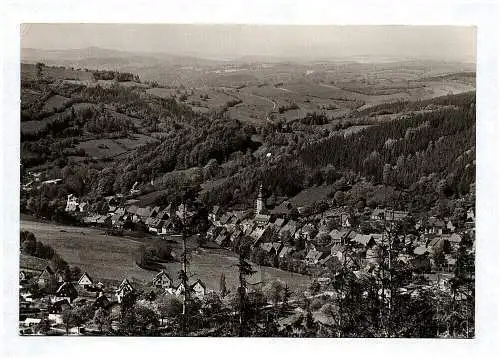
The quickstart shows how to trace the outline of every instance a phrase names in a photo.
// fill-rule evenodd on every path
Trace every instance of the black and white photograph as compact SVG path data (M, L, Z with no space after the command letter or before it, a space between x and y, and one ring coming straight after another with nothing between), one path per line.
M476 28L472 26L341 26L230 24L22 23L20 30L19 336L112 336L350 338L445 338L466 339L475 337L476 163Z

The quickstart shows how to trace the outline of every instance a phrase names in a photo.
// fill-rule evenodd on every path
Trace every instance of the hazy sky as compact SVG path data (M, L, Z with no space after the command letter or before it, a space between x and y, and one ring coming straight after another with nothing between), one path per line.
M440 26L281 26L259 25L183 25L161 24L30 24L21 27L21 47L26 48L53 49L78 49L92 46L113 49L142 52L164 52L174 54L187 54L210 57L235 57L249 55L257 55L320 58L345 57L358 55L427 58L442 60L475 62L476 50L476 32L474 27Z

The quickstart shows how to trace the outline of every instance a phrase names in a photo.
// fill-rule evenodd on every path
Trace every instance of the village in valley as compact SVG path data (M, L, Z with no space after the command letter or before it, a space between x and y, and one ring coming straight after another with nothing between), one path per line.
M197 52L209 33L217 40L221 32L211 25L141 25L109 24L95 27L106 47L81 47L69 42L63 49L39 48L40 34L73 34L72 39L86 36L81 24L32 24L23 38L20 72L19 335L279 337L475 338L476 173L476 69L473 28L421 27L365 27L221 25L233 45L243 46L240 52L228 47L224 56L216 48ZM267 57L238 38L252 34L259 41L265 36L275 41ZM440 33L445 45L465 43L460 51L446 51L418 41ZM173 51L179 33L193 34L186 46L199 39L191 54ZM106 35L122 38L126 27L133 42L120 50ZM312 34L329 46L314 50L309 43ZM428 49L434 56L420 57L419 47ZM288 37L291 53L278 45ZM367 46L381 48L366 56ZM340 56L335 49L352 49ZM147 30L162 36L145 36ZM162 40L153 46L147 41Z
M450 295L457 271L457 261L464 261L475 254L475 213L470 200L462 199L463 207L458 207L454 217L415 217L407 211L373 208L324 207L319 213L309 214L301 207L294 209L285 198L269 210L260 185L254 208L243 211L227 211L216 205L208 212L206 232L193 235L226 251L237 253L242 241L250 245L249 257L255 265L274 267L306 275L310 278L310 286L305 294L310 298L339 296L339 292L335 282L341 272L348 271L358 279L370 277L382 285L377 296L389 301L393 292L416 299L425 291ZM20 254L20 334L37 334L44 327L44 333L81 335L85 334L98 335L103 333L101 324L93 319L101 312L110 313L108 334L119 329L118 316L125 296L133 294L139 296L142 303L163 319L161 329L168 330L168 320L164 320L158 301L161 297L175 297L182 301L186 294L202 302L207 295L225 296L226 287L210 288L200 279L194 278L184 281L177 274L163 270L151 274L150 282L132 283L129 277L113 284L86 271L69 279L66 272L52 268L48 261ZM70 194L67 198L65 211L83 226L94 227L112 234L136 231L144 231L165 241L173 237L181 238L183 230L178 227L179 221L193 215L196 209L182 203L176 206L172 203L165 207L141 207L120 195L107 197L107 214L88 212L89 204ZM398 266L404 266L406 278L395 288L383 288L384 274L379 273L385 269L389 274ZM290 323L304 310L297 305L293 305L294 309L277 322L280 330L290 329ZM469 287L455 294L453 299L469 307L473 293ZM83 308L91 312L87 320L73 321L65 313ZM327 327L332 325L332 319L318 312L314 316L320 325ZM473 279L473 271L465 274ZM273 302L270 297L264 306Z

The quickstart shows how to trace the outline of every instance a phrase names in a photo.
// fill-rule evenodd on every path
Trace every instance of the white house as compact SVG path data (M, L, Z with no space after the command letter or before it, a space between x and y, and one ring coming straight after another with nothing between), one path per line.
M162 288L168 288L172 286L173 282L169 275L163 270L162 270L155 276L152 282L155 287Z
M174 294L178 296L182 295L184 293L185 289L184 284L182 282L176 287L178 288L175 288Z
M67 202L65 210L67 212L74 212L78 210L79 210L79 204L78 199L75 195L71 194L70 193L67 197Z
M475 213L473 208L470 208L467 212L467 220L474 221L475 219Z
M83 287L85 286L89 286L93 285L93 281L92 280L88 274L87 272L84 272L78 281L77 284Z
M49 321L51 321L55 323L57 325L63 324L62 314L58 314L50 313L48 316Z
M206 292L206 287L204 283L199 279L191 286L192 292L193 290L193 295L199 298L205 296Z

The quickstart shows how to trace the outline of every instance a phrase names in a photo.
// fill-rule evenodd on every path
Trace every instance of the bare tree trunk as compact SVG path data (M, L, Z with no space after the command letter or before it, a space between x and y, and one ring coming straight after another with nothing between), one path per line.
M186 222L186 202L184 198L183 203L183 222L182 227L183 249L183 268L182 283L184 288L183 295L182 318L183 318L182 325L182 330L184 335L186 334L187 310L186 306L187 298L188 287L187 278L187 263L186 240L186 228L185 230Z
M244 304L244 288L245 284L244 281L244 276L242 272L242 268L240 266L239 273L239 282L240 286L239 291L240 291L239 296L239 336L242 337L244 336L243 324L244 322L243 314L244 310L243 308Z

